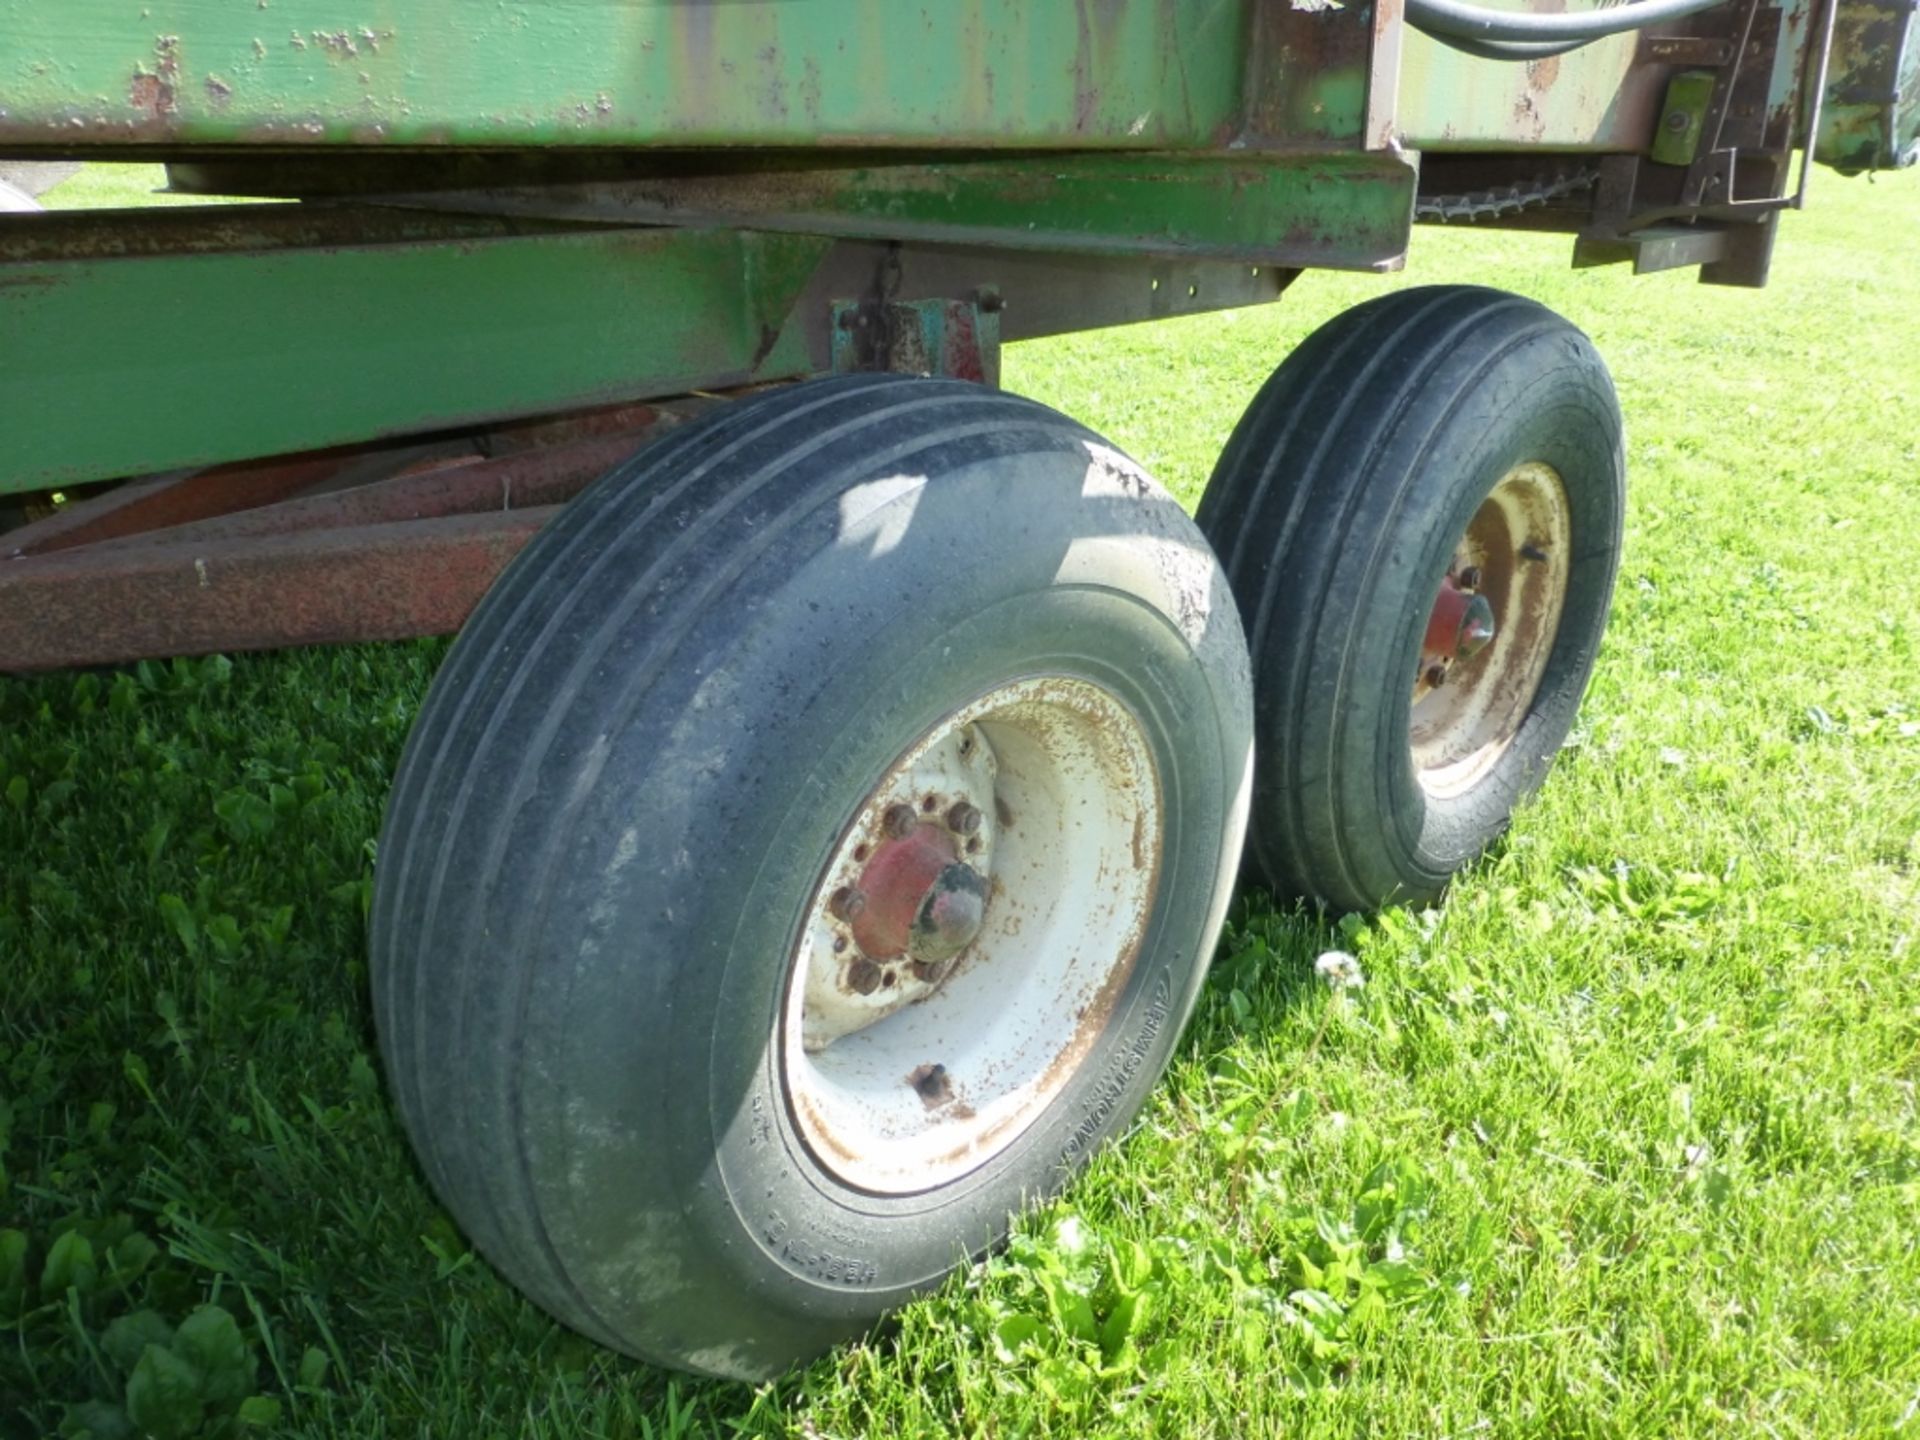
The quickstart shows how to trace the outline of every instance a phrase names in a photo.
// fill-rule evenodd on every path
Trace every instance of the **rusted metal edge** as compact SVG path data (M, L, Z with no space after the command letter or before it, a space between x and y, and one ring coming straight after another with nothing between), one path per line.
M451 459L433 468L413 470L385 480L307 496L109 543L119 548L187 543L204 545L330 529L345 529L491 511L504 512L562 504L643 446L647 432L629 432L547 449L537 449L493 460L470 457Z
M73 502L40 521L0 535L0 561L98 544L159 531L278 502L323 483L356 484L383 477L407 465L436 456L478 455L471 440L442 441L397 448L392 446L353 446L137 478L90 499Z
M24 672L168 656L446 634L456 631L507 563L561 507L542 507L256 538L75 551L0 562L0 672Z

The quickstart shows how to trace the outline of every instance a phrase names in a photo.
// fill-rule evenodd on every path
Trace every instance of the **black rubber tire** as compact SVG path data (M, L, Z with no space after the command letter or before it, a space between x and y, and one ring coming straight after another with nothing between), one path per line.
M1039 405L962 383L871 375L810 383L729 405L644 451L569 506L495 586L458 640L424 708L398 772L379 853L371 934L375 1005L390 1086L429 1180L483 1254L550 1313L608 1345L651 1360L723 1377L763 1379L851 1335L1003 1237L1012 1211L1052 1189L1135 1112L1163 1067L1201 983L1239 865L1251 747L1251 685L1241 628L1223 574L1192 523L1155 483L1081 427ZM1081 675L1120 695L1143 722L1168 801L1161 878L1136 964L1100 1044L1035 1124L979 1171L914 1197L876 1197L850 1189L812 1159L786 1111L773 1038L781 992L809 893L865 795L907 745L962 702L1016 676Z
M1625 500L1622 420L1608 369L1587 337L1565 319L1523 297L1480 287L1440 286L1397 291L1335 317L1297 348L1257 394L1220 457L1197 516L1228 570L1255 657L1257 768L1248 857L1274 889L1343 910L1428 901L1505 830L1515 805L1538 784L1571 726L1598 652L1618 566ZM1479 782L1455 797L1428 797L1415 774L1409 745L1410 693L1428 613L1458 537L1496 482L1526 460L1558 470L1571 508L1572 560L1562 618L1537 691L1507 753Z

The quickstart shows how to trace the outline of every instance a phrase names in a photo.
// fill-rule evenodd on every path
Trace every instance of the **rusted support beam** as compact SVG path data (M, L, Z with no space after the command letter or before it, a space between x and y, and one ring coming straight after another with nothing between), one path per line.
M542 507L205 543L192 541L79 550L0 561L0 673L128 661L137 658L445 634L455 632L502 569L559 507Z
M338 474L349 460L365 452L357 448L307 453L265 463L255 462L143 477L92 498L72 503L43 520L0 536L0 557L9 558L64 550L180 525L282 500ZM380 452L380 463L391 464L391 452Z
M117 546L195 544L204 545L330 529L348 529L465 514L516 511L562 504L641 447L645 436L630 432L564 446L526 451L491 461L469 457L406 473L389 480L311 495L117 542Z

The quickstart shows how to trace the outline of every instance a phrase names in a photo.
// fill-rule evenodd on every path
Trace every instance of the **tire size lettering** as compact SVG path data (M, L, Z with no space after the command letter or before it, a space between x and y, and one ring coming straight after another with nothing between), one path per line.
M796 1232L793 1226L776 1211L767 1215L762 1230L762 1237L770 1252L778 1259L797 1272L818 1283L860 1288L872 1285L877 1279L877 1266L870 1261L823 1248L810 1237Z
M1164 972L1158 979L1139 1031L1130 1045L1110 1058L1107 1067L1083 1102L1085 1113L1063 1149L1063 1160L1077 1160L1091 1145L1120 1105L1128 1088L1146 1061L1171 1009L1170 982Z

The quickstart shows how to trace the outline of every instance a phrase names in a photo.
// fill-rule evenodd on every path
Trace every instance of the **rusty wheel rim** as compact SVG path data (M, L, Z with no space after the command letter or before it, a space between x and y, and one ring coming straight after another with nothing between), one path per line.
M1571 556L1571 519L1564 481L1550 465L1526 461L1507 472L1483 501L1457 545L1433 609L1413 685L1409 732L1414 771L1425 793L1436 798L1454 798L1479 784L1507 752L1530 710L1550 659L1565 603ZM1477 627L1490 621L1491 637Z
M782 1084L795 1128L817 1163L851 1186L877 1194L916 1194L960 1179L1011 1146L1059 1096L1097 1046L1137 960L1156 892L1164 827L1160 785L1143 726L1116 695L1083 679L1049 676L1009 682L950 714L893 764L844 833L809 904L781 1007Z

